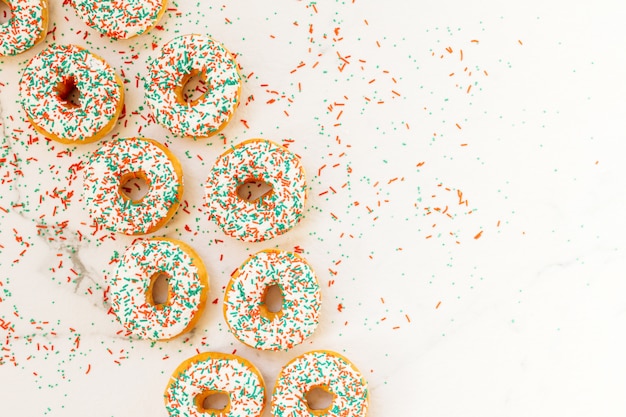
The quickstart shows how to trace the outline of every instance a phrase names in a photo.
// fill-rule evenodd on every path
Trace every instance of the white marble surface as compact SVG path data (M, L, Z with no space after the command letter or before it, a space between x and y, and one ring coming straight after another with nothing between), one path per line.
M142 135L165 142L183 162L186 201L170 223L154 235L178 238L195 247L207 265L211 286L207 308L194 332L169 342L131 340L108 311L107 282L114 269L114 259L134 238L94 230L82 200L82 168L97 144L75 147L47 141L29 126L17 101L19 75L30 58L44 48L43 44L19 56L0 59L1 156L0 175L0 364L2 414L21 416L167 416L161 398L170 374L181 361L201 351L234 352L252 361L262 372L270 392L280 367L296 355L312 349L331 349L346 355L363 371L371 390L370 416L623 416L626 412L623 396L626 384L625 220L624 116L626 91L623 26L626 8L621 2L543 1L516 2L356 1L240 1L171 1L159 28L130 41L110 42L86 27L62 1L51 1L51 26L45 44L75 42L104 57L126 80L126 113L107 138ZM202 206L202 187L213 161L228 146L256 136L283 142L302 157L311 187L306 217L294 230L265 244L247 244L225 237L207 217ZM221 137L199 141L173 137L150 121L139 78L158 47L179 33L209 33L237 55L245 78L241 107ZM270 247L301 251L315 269L324 289L321 322L315 334L302 345L283 353L256 351L237 342L226 328L220 305L230 273L252 252Z

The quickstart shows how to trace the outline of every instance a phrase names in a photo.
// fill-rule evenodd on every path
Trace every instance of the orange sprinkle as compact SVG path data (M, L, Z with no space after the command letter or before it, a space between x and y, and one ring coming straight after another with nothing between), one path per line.
M483 231L482 230L474 236L474 239L479 239L482 235Z
M435 308L438 309L441 304L441 301L439 301L436 306Z
M463 61L463 52L461 48L460 53L460 61Z
M462 129L461 126L457 123L456 122L456 126L458 129Z
M467 90L468 95L471 89L472 85L470 84L467 89Z
M518 42L520 45L524 45L523 44L521 40L518 40Z

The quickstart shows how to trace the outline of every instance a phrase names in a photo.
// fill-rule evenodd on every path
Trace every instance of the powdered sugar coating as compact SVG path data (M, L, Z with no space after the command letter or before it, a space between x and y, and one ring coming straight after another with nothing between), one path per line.
M305 417L315 416L332 417L362 417L367 414L369 399L369 394L366 381L353 364L344 357L334 352L326 351L311 351L296 358L283 367L277 379L272 397L272 416L277 417ZM304 397L307 392L315 387L321 387L333 395L333 400L329 408L325 412L312 413L307 404Z
M244 344L261 350L287 350L301 343L314 332L318 325L321 306L321 291L316 277L312 269L304 259L294 253L275 250L265 250L257 253L249 258L236 272L227 287L224 300L224 315L231 332ZM273 285L279 285L283 296L283 305L280 314L273 314L268 317L262 312L263 297L268 288Z
M0 26L0 56L6 56L15 55L24 52L32 47L39 41L43 39L43 32L47 29L46 25L47 19L48 7L47 0L8 0L12 15L11 19Z
M89 26L114 39L127 39L145 32L154 26L162 15L167 4L167 0L72 0L71 3L79 17Z
M228 393L230 406L228 413L221 413L219 417L256 417L261 415L265 404L265 389L263 380L258 370L246 359L233 355L227 354L206 352L195 356L184 363L174 372L165 392L165 404L170 417L198 417L210 415L206 413L201 413L195 402L196 397L207 391L214 391Z
M250 139L239 144L220 156L212 168L205 187L205 196L210 216L226 234L243 241L260 242L285 233L298 223L302 218L307 192L304 169L298 157L286 148L265 139ZM253 202L242 199L237 194L238 187L252 180L264 182L272 186L272 192Z
M125 234L141 234L150 232L161 226L163 222L179 206L182 193L182 172L177 167L179 163L172 154L166 153L166 149L156 141L142 138L120 138L103 144L100 148L95 151L85 170L84 188L85 192L85 203L88 208L90 216L99 224L112 231ZM132 173L141 173L149 184L149 191L140 202L134 202L120 193L120 183L123 176Z
M52 45L34 57L23 71L20 83L20 98L22 106L31 122L49 135L77 143L88 140L96 135L101 135L112 128L123 102L123 94L121 83L114 70L105 62L88 51L76 45ZM65 81L72 77L81 95L79 106L70 107L59 97L59 93L54 89Z
M201 272L197 264L201 262L195 253L189 254L190 248L183 248L176 240L157 239L141 240L128 247L117 267L115 275L110 281L111 307L122 325L131 332L139 337L155 340L170 339L189 329L206 299L208 288L204 266L200 263ZM148 302L146 297L152 277L165 272L169 277L169 301L159 308Z
M146 102L152 110L157 121L177 136L208 137L218 132L227 124L238 105L241 86L241 79L235 60L222 44L206 36L193 34L175 38L162 47L161 52L151 63L145 78ZM185 78L196 70L206 80L208 91L194 104L183 101L181 91Z

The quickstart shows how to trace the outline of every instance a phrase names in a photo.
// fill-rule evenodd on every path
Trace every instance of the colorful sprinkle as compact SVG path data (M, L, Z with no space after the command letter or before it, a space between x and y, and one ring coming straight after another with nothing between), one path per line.
M91 217L99 224L114 232L131 235L150 233L164 225L175 213L180 203L183 191L182 178L182 170L176 157L165 147L152 139L138 138L122 138L107 142L95 151L85 170L84 188L85 192L85 203ZM125 179L143 178L150 187L147 193L140 201L133 201L119 190Z
M256 417L261 416L265 405L265 388L263 378L257 368L246 359L231 354L207 352L195 356L183 362L174 372L166 389L164 396L165 405L170 417L198 417L210 415L218 415L222 417ZM202 412L198 399L209 393L227 393L229 400L226 410L218 414Z
M8 22L0 25L0 56L8 56L20 54L26 51L45 39L48 22L48 4L47 0L1 0L9 5L11 11L12 17Z
M304 169L298 157L286 148L270 141L262 139L252 139L240 143L221 155L216 162L211 171L205 187L205 196L210 216L227 235L248 242L258 242L270 239L286 232L296 225L302 218L307 192ZM262 181L272 186L272 192L254 201L248 201L238 196L237 191L240 186L250 181Z
M369 399L369 394L366 381L353 364L346 358L334 352L326 351L313 351L304 354L294 359L284 366L279 375L275 385L272 400L271 410L274 417L295 417L316 415L326 417L362 417L367 414ZM322 412L312 412L305 400L305 394L312 389L319 387L332 394L333 398L331 405Z
M97 30L101 33L113 39L127 39L144 33L155 26L164 13L167 2L166 0L71 0L70 2L79 17L89 26Z
M301 343L314 332L318 325L321 306L321 293L318 281L312 269L304 259L293 253L276 250L266 250L257 253L248 259L234 274L226 289L224 300L224 317L231 331L243 344L262 350L287 350ZM269 286L278 285L283 297L282 309L278 312L269 312L264 303L264 298Z
M100 58L79 46L73 45L52 45L34 57L24 70L20 82L20 98L22 106L35 129L49 138L65 143L75 144L92 142L100 139L112 129L123 107L124 95L121 81L112 68ZM76 105L65 100L63 89L70 89L74 86L80 93L80 104Z
M147 104L151 108L158 123L164 126L177 136L200 137L208 137L217 133L226 126L238 106L242 80L234 58L221 44L206 36L198 35L179 36L162 47L160 55L151 62L145 79L146 99ZM183 99L182 89L190 77L197 74L207 82L208 90L203 96L191 103Z
M131 332L139 337L154 340L170 339L191 329L199 318L204 306L209 288L207 274L201 260L192 248L177 240L162 238L156 238L148 240L141 240L128 247L116 269L115 277L110 280L111 304L113 311L122 325ZM152 280L161 274L168 274L168 300L162 304L156 304L150 301L152 290Z

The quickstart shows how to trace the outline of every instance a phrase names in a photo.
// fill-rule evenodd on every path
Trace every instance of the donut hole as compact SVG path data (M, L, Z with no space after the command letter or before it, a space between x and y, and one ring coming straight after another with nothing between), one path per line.
M190 107L196 104L204 97L208 90L208 86L204 72L193 70L184 77L180 87L179 96L182 97L183 104L188 104Z
M237 194L239 198L250 203L255 203L263 197L268 195L272 193L273 189L272 185L262 180L252 179L253 180L246 181L237 187Z
M215 391L209 390L197 395L195 399L196 406L200 413L211 413L215 414L220 413L228 413L230 406L230 397L228 393L221 391Z
M130 200L134 203L140 203L150 190L150 184L146 176L141 171L136 173L130 173L122 176L120 183L120 193L125 199Z
M160 272L152 275L147 295L147 303L158 308L162 308L169 303L170 293L170 283L169 283L171 276L164 272Z
M0 0L0 25L7 23L12 19L13 15L11 8L6 0Z
M320 386L315 386L306 392L304 396L305 401L310 411L315 412L324 412L330 409L334 400L334 396L326 387Z
M72 76L70 76L65 78L61 81L57 83L55 87L55 91L59 100L69 109L80 107L81 94L79 89L77 87L76 79Z
M284 303L284 297L282 289L278 284L274 284L268 286L265 290L262 297L261 304L261 315L271 320L275 317L279 317L282 315L282 311Z

